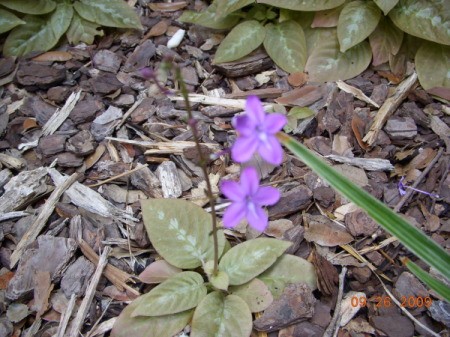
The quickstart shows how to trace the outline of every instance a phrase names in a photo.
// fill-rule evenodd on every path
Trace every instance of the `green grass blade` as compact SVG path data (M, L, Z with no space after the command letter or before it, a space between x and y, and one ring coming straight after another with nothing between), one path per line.
M383 203L350 181L332 168L321 159L315 155L304 146L292 138L279 132L278 137L281 142L317 174L324 179L335 189L354 203L366 211L371 218L372 218L388 232L398 238L402 244L428 264L443 274L446 278L450 279L450 255L434 241L393 211Z
M450 303L450 288L440 281L432 277L425 271L416 264L407 258L405 264L410 271L415 275L430 288L443 297L446 301Z

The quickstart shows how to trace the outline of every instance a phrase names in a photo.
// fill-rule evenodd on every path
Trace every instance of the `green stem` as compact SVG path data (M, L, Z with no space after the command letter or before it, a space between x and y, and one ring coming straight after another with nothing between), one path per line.
M218 269L218 260L219 256L218 249L218 240L217 233L218 229L217 224L217 218L215 210L215 200L207 170L206 159L201 149L199 136L197 130L190 103L187 90L184 82L182 77L180 68L177 67L175 68L176 78L179 83L181 93L184 99L186 106L186 110L188 114L189 118L189 124L191 128L196 148L200 158L199 163L205 178L207 188L206 193L211 207L212 225L212 232L214 247L214 264L213 275L217 275Z

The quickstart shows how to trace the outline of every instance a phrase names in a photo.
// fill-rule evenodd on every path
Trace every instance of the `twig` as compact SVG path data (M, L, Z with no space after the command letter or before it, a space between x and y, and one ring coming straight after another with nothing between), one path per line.
M430 171L439 159L443 153L444 149L440 148L437 154L416 180L414 182L412 186L410 187L415 188L416 188L426 176ZM394 212L399 212L400 210L403 206L408 200L415 191L413 189L409 188L405 195L402 198L397 204L394 208Z
M78 337L83 324L83 323L95 294L98 283L103 273L104 268L107 264L107 259L108 255L111 250L111 247L105 247L101 255L95 272L89 284L84 298L80 306L76 316L73 322L72 328L67 337Z
M65 332L71 316L75 305L76 295L72 294L67 307L63 314L62 315L61 319L57 332L56 337L64 337Z
M90 188L99 186L103 184L108 183L115 180L131 174L137 171L146 167L148 167L148 164L144 164L146 165L140 165L133 169L114 176L102 181L95 184L87 185Z
M345 276L346 276L347 268L344 266L339 276L339 287L337 299L334 314L328 326L323 335L323 337L328 337L335 336L337 333L339 323L340 319L341 304L343 296Z
M30 243L35 240L44 227L51 214L52 214L55 206L61 196L78 178L78 174L74 172L71 176L58 186L55 189L47 200L45 205L40 213L34 222L23 236L11 256L10 261L10 267L12 268L16 265L26 246Z

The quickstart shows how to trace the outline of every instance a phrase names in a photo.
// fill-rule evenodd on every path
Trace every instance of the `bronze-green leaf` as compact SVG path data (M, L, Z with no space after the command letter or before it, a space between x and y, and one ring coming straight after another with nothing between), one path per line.
M148 199L146 200L141 200L141 205L144 224L151 242L153 246L162 257L168 262L176 267L184 269L193 269L214 258L214 252L213 239L210 233L212 229L212 216L200 207L191 202L185 200L167 199ZM218 231L219 255L222 253L225 243L225 239L223 231Z
M195 272L187 271L175 275L154 288L148 293L141 296L143 300L135 308L131 315L132 317L141 316L162 316L177 313L196 307L207 294L207 290L201 275Z
M345 5L340 14L339 17L337 29L338 38L340 45L340 51L343 52L363 41L375 30L381 16L381 10L371 1L353 1Z
M400 0L396 7L389 12L389 16L398 27L407 33L421 38L446 45L450 45L450 35L449 31L450 19L449 2L447 1L410 0Z
M220 17L223 17L228 15L235 11L236 11L246 6L255 2L254 0L217 0L214 2L217 6L216 14Z
M46 51L55 46L61 37L67 30L70 24L73 14L73 7L68 4L58 4L56 9L51 15L43 16L38 16L28 15L23 18L26 23L13 29L5 41L3 50L6 57L11 55L18 56L25 55L33 51Z
M381 10L383 11L384 15L388 15L391 9L395 7L399 0L374 0L374 1Z
M217 3L213 2L207 9L202 12L184 11L178 20L182 22L192 23L206 27L216 29L228 29L235 26L239 20L239 16L231 14L226 16L221 16L216 14L217 8Z
M372 33L369 37L369 41L371 48L373 56L372 65L377 66L386 62L389 60L390 55L396 55L401 47L404 33L399 29L387 18L382 17L376 29Z
M275 298L279 297L283 291L284 287L288 284L299 283L306 283L314 291L317 287L317 277L314 266L308 261L302 258L293 255L285 254L278 259L275 264L259 276L258 279L262 280L269 288Z
M56 7L56 3L51 0L31 0L33 1L27 0L0 0L0 4L8 8L24 14L39 15L46 14L52 12Z
M229 277L229 285L240 285L249 281L269 268L277 259L291 244L290 242L269 238L257 238L237 245L230 249L221 259L219 265L219 269L227 273Z
M264 45L265 49L273 61L282 69L290 73L303 71L307 56L306 40L301 25L291 19L278 24L270 24L266 25L266 36L264 40Z
M273 301L273 296L271 292L267 286L264 282L258 279L254 279L249 282L239 286L234 286L230 288L229 292L242 298L247 304L251 312L259 312L263 311L268 308Z
M22 24L26 24L24 23L26 22L20 19L12 13L6 10L0 8L0 34L10 30L15 27Z
M224 294L214 291L206 296L196 309L192 321L191 337L209 337L213 336L230 337L249 337L252 329L252 316L250 310L245 302L239 296L233 295L224 296Z
M94 22L103 26L122 28L128 28L143 29L139 17L131 7L127 5L127 3L122 0L98 0L94 1L88 0L80 0L74 3L75 9L82 18L89 21Z
M194 309L185 311L176 314L154 317L144 316L132 317L131 314L144 300L142 296L135 300L124 309L115 322L111 333L111 337L132 337L136 336L155 337L171 337L175 335L183 329L188 324L192 317Z
M74 13L74 16L68 30L66 34L68 39L69 43L76 44L83 42L87 44L92 44L94 41L96 35L100 36L104 36L103 30L100 29L100 25L96 23L85 20L78 15L78 13Z
M418 77L421 85L426 90L436 87L443 87L450 88L450 46L445 46L430 42L425 42L419 49L415 57L415 61Z
M268 4L279 8L283 8L292 10L297 11L314 11L330 9L342 5L346 0L304 0L300 1L296 0L257 0L257 3Z
M231 62L249 54L263 43L266 33L265 27L255 20L248 21L245 21L237 25L226 37L221 43L216 52L214 60L215 63Z
M309 57L305 68L309 75L310 81L323 82L349 79L356 76L365 70L371 62L371 52L369 44L365 41L348 50L344 53L340 52L335 29L322 29L320 36L316 41L316 45L313 49Z

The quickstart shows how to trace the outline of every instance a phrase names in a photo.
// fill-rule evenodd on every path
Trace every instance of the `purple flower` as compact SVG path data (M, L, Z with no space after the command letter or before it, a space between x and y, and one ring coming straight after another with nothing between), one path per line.
M256 150L263 159L272 164L277 165L281 164L283 156L282 148L275 134L280 131L287 122L287 118L282 114L278 113L266 114L263 109L261 102L257 96L248 96L246 103L246 114L233 118L233 126L239 132L238 137L232 148L232 159L237 162L244 162L249 161Z
M252 167L247 167L242 171L241 176L240 183L233 181L223 181L220 187L221 191L232 203L226 210L223 217L224 227L228 228L236 226L243 218L247 218L248 223L254 228L260 231L264 231L268 224L268 216L261 206L274 205L280 198L280 193L276 188L270 187L263 187L259 186L259 179L256 169Z

